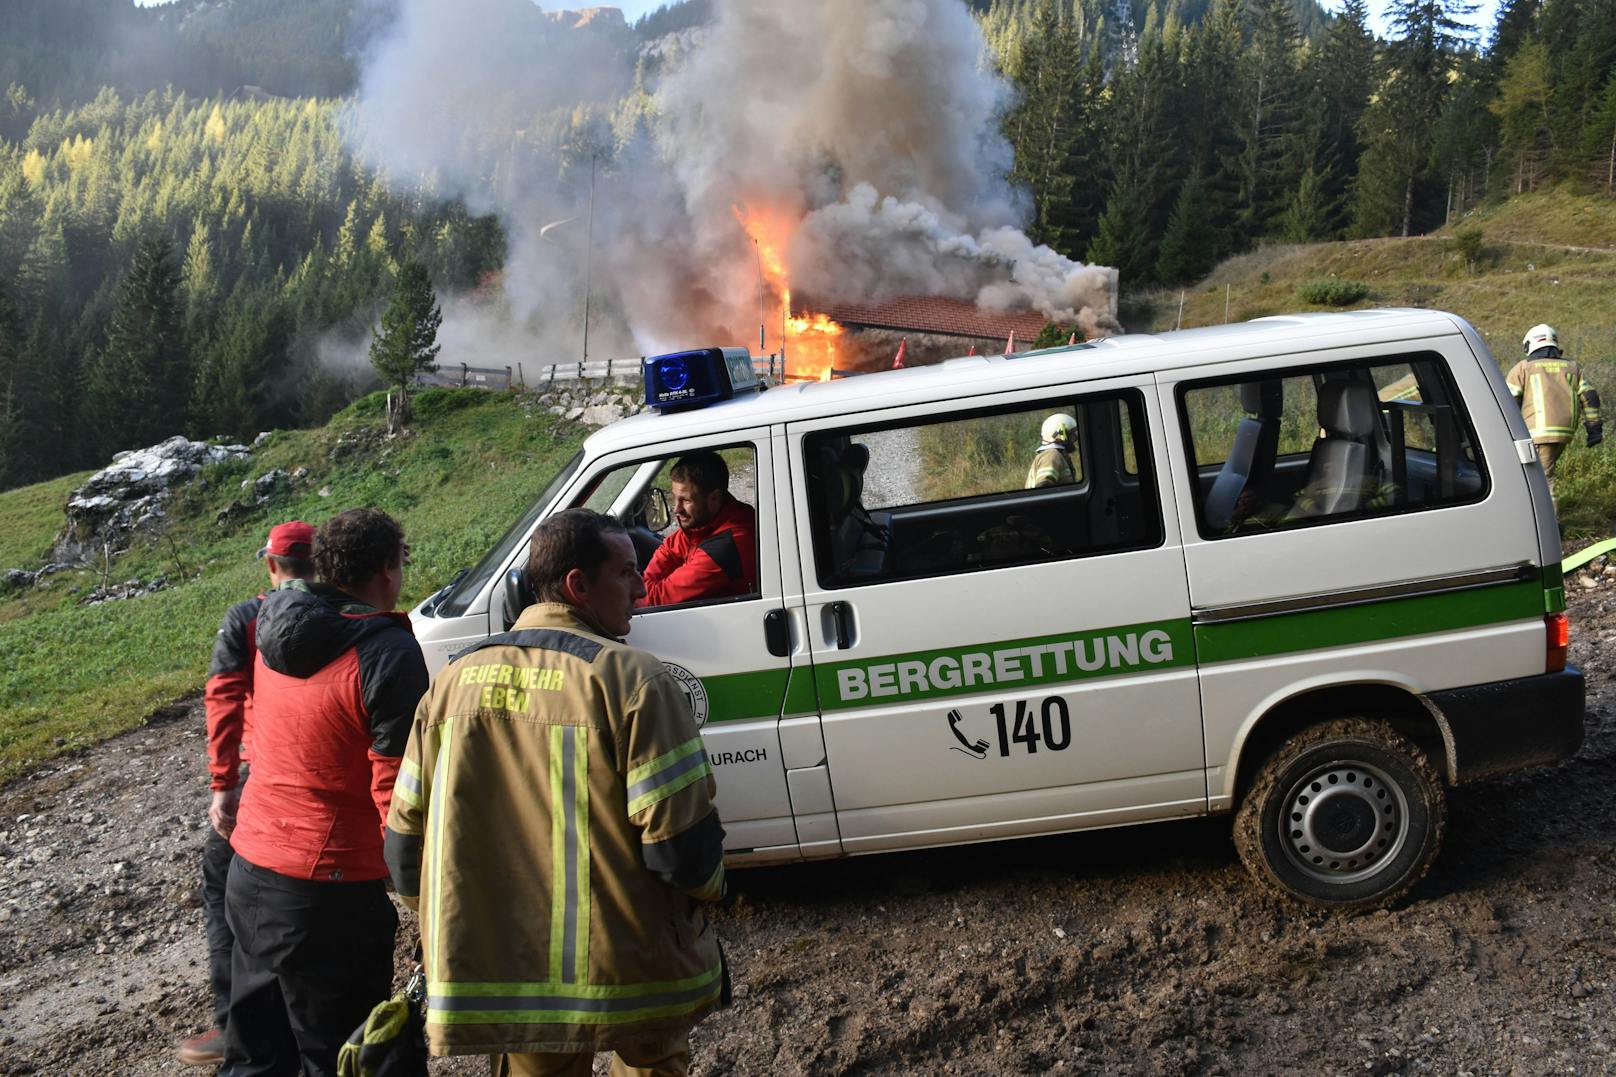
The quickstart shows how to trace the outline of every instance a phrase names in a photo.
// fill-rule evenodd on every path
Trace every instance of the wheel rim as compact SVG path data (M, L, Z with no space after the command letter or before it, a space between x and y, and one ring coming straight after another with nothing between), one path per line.
M1407 800L1398 784L1379 768L1356 761L1336 761L1316 768L1292 785L1284 799L1277 830L1281 846L1294 867L1313 879L1334 884L1344 884L1371 877L1397 856L1408 839L1410 824Z

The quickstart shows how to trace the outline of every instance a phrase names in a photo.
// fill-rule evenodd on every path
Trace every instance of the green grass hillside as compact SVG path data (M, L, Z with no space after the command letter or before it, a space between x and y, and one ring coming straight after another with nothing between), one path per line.
M275 433L248 464L220 464L169 504L172 527L163 539L140 544L108 565L58 573L40 587L0 593L0 781L35 762L139 725L153 711L202 686L217 622L226 606L256 592L266 579L253 554L270 524L295 517L316 522L343 508L374 504L402 520L413 549L404 598L411 605L481 556L579 443L580 431L506 393L434 390L418 397L416 428L403 438L385 439L381 395L360 400L321 429ZM1226 296L1230 321L1310 309L1298 290L1316 282L1361 282L1366 294L1352 306L1417 305L1455 311L1476 325L1503 366L1515 362L1524 329L1543 320L1557 326L1568 352L1583 361L1616 410L1616 324L1609 312L1616 291L1616 203L1551 190L1508 201L1434 237L1271 247L1230 260L1184 295L1184 327L1223 322ZM1616 436L1592 451L1577 443L1560 465L1561 524L1569 536L1607 535L1616 516ZM37 567L60 525L66 496L84 474L0 493L0 568ZM276 468L310 473L267 505L220 517L241 494L241 483ZM166 576L174 585L150 595L89 608L79 603L104 577L114 582ZM1180 294L1176 289L1144 296L1146 310L1124 318L1134 331L1164 331L1175 325ZM1460 237L1479 228L1480 242Z
M1205 280L1187 289L1167 289L1141 296L1140 311L1123 319L1131 331L1159 332L1174 329L1183 295L1183 328L1221 323L1235 321L1283 313L1383 306L1417 306L1455 312L1476 326L1503 370L1519 359L1524 330L1542 321L1557 327L1564 350L1581 364L1608 402L1610 442L1590 451L1577 439L1557 471L1562 530L1569 536L1605 535L1616 522L1616 317L1616 201L1555 189L1534 192L1476 213L1433 236L1269 247L1225 261ZM1336 309L1306 302L1299 290L1318 282L1358 282L1368 287L1363 299Z
M248 464L219 464L170 503L171 539L140 544L113 561L107 574L112 582L165 576L176 585L148 595L88 608L78 602L103 579L101 566L57 574L45 586L0 596L0 780L14 776L35 760L74 749L140 724L154 710L202 686L219 617L229 605L255 593L267 580L254 554L270 524L299 517L315 523L344 508L367 505L383 508L401 520L413 549L403 600L412 605L478 559L578 445L579 430L506 394L469 390L430 390L417 397L415 429L394 441L385 438L380 394L358 401L322 429L275 433ZM0 494L0 568L36 567L62 521L66 493L86 476L78 475ZM308 476L264 506L218 521L219 513L242 495L240 483L276 468L309 468Z

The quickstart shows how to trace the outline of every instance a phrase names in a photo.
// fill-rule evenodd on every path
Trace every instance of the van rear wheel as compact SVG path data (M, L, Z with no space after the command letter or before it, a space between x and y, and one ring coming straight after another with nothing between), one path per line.
M1438 851L1445 827L1445 798L1441 778L1424 752L1386 722L1348 717L1309 728L1289 740L1261 766L1238 811L1234 828L1235 846L1248 869L1262 884L1284 895L1318 907L1336 910L1364 910L1389 905L1405 895L1427 872Z

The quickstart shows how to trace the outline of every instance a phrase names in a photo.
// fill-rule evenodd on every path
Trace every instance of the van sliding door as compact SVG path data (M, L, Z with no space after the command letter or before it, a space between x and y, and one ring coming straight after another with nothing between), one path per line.
M787 427L805 611L836 818L845 850L861 852L1075 829L1204 812L1204 760L1185 571L1176 519L1160 505L1161 424L1147 402L1149 379L1128 379L919 404ZM1069 467L1052 462L1058 484L1028 489L1040 474L1040 428L1055 413L1076 418L1077 433Z

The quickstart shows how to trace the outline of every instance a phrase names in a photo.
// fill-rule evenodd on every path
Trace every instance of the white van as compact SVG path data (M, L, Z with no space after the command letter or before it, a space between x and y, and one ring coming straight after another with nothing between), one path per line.
M1487 347L1463 319L1427 310L1388 310L1287 317L1004 356L977 356L871 376L745 392L745 361L682 353L653 403L685 406L626 419L596 433L479 565L413 611L415 629L434 671L460 650L508 627L524 600L517 587L532 528L549 513L580 504L621 518L646 559L670 529L665 491L672 464L695 450L716 449L729 464L731 493L756 508L756 579L744 595L638 611L629 641L660 656L688 690L716 774L731 863L752 864L907 849L1234 812L1236 845L1251 871L1271 888L1317 906L1360 909L1396 900L1426 873L1444 834L1444 786L1567 758L1583 741L1583 676L1565 665L1567 641L1556 516L1528 432ZM1077 419L1070 474L1062 485L1025 488L1043 420L1058 413Z

